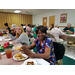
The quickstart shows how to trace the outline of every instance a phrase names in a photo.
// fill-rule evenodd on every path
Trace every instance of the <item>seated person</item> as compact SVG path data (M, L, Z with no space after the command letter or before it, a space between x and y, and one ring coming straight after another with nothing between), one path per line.
M36 32L36 27L37 29L36 25L33 29L34 34L33 35L34 39L35 38L37 37Z
M54 24L51 24L50 31L53 27L54 29Z
M22 48L24 53L30 57L35 58L42 58L49 62L51 65L55 65L56 62L54 50L53 43L51 39L51 37L50 39L47 35L46 37L46 28L43 26L38 26L36 30L37 37L33 43L29 46L23 45ZM36 45L37 51L37 53L36 54L30 51L30 49L33 49Z
M31 34L31 29L32 31L31 26L31 24L28 24L26 28L26 33L29 37Z
M9 26L8 28L8 23L5 23L4 25L7 30L9 30L9 33L11 33L11 30Z
M26 24L23 25L24 32L26 32Z
M68 22L67 27L66 26L63 30L63 32L71 33L69 34L74 34L74 28L70 26L72 25L69 23Z
M46 29L47 31L48 29L47 25L46 27L45 25Z
M11 34L14 36L16 36L16 27L18 27L14 24L13 23L11 30Z
M55 37L56 41L57 41L61 40L59 39L59 35L65 35L65 33L64 33L59 29L57 25L50 31L50 35L51 34ZM55 41L53 38L52 41Z
M29 45L29 39L27 35L24 31L22 27L23 26L17 26L16 29L16 36L14 37L11 36L12 35L8 33L8 35L12 37L11 38L11 39L15 39L15 38L17 39L12 42L14 43L21 43L22 45L26 44L24 45Z

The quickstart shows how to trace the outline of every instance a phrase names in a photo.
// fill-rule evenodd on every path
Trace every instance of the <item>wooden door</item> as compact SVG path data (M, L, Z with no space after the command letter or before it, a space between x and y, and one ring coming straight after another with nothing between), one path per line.
M50 28L52 23L53 24L55 25L55 16L50 16L49 19L49 26Z
M43 17L43 26L47 26L47 17Z

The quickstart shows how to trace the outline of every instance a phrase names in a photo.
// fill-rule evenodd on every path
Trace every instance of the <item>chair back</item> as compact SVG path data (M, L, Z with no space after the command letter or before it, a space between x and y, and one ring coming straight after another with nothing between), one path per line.
M55 39L56 42L56 39L55 38L52 34L48 33L47 32L47 36L49 36L51 38Z
M58 60L59 60L63 58L65 52L65 48L64 45L56 42L53 42L55 55L57 61Z

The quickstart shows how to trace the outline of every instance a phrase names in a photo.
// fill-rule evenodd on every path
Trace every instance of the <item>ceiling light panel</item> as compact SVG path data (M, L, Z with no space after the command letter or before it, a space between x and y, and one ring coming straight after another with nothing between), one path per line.
M20 13L21 11L20 10L16 10L16 11L13 12L15 13Z

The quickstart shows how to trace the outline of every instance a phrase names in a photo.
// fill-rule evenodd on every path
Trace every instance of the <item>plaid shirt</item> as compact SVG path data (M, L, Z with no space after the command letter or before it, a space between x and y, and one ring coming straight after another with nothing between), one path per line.
M46 36L42 43L42 47L40 47L40 43L39 38L36 38L34 42L35 43L36 43L37 52L40 53L44 53L45 52L45 48L51 47L49 48L51 48L50 55L49 59L44 59L49 62L50 62L51 65L55 65L56 62L54 50L53 43L51 39L52 38L50 38L47 36Z

